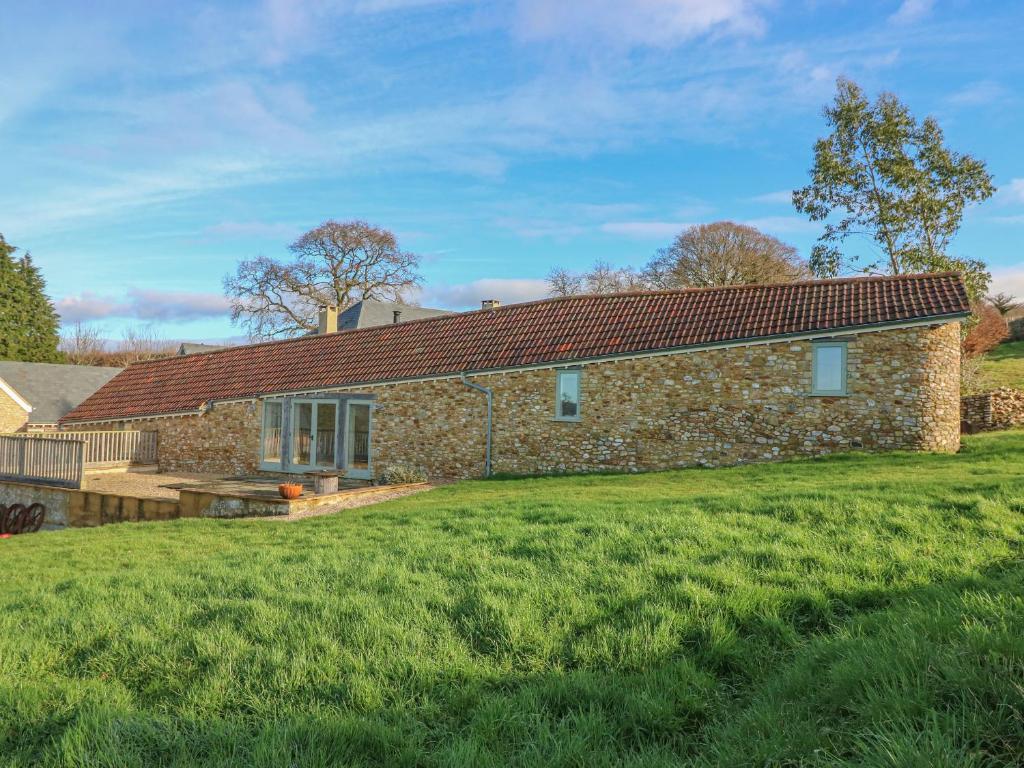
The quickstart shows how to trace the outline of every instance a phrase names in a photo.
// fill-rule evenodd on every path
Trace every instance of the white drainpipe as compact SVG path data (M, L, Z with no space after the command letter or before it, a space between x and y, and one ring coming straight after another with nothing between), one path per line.
M493 391L489 388L484 387L468 380L465 373L460 373L461 380L464 385L485 394L487 399L486 433L485 452L485 477L490 477L492 468L491 456L492 440L493 404Z

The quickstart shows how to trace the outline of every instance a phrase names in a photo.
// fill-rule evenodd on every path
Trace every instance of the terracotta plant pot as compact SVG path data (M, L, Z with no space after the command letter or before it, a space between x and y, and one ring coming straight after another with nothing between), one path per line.
M282 483L277 487L282 498L290 500L298 498L302 494L303 488L301 484L295 483Z

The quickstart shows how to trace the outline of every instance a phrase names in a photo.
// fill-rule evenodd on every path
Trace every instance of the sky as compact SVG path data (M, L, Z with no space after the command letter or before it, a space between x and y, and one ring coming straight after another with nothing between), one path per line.
M402 248L422 255L423 306L474 308L486 297L511 302L542 297L550 268L584 269L597 259L639 268L688 224L727 219L751 224L809 252L821 228L794 212L788 193L807 182L814 139L827 133L821 110L833 98L837 76L852 77L872 95L892 90L919 116L935 115L953 148L985 160L999 190L990 200L969 210L952 251L988 262L996 289L1024 296L1024 57L1019 53L1024 3L951 0L534 0L495 2L444 0L268 0L254 3L134 2L0 2L0 234L34 255L63 320L89 322L109 338L141 324L165 339L222 340L242 335L230 322L220 284L240 260L259 255L286 258L288 243L325 220L365 220L395 232Z

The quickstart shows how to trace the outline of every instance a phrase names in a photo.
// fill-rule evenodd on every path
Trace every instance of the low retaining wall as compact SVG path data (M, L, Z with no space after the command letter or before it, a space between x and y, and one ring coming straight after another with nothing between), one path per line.
M964 397L961 401L961 411L962 431L970 433L990 430L1003 429L1024 424L1024 391L1007 387L1003 387L986 393Z
M90 527L121 522L156 521L192 517L229 518L269 516L283 516L310 511L335 504L353 496L376 496L420 484L379 486L347 490L322 496L308 495L290 501L265 495L224 494L201 490L180 490L178 500L130 497L117 494L54 487L0 480L0 505L42 503L47 510L43 528L49 530L71 527Z
M303 496L291 501L281 498L270 498L260 495L238 495L228 496L200 490L183 490L179 492L179 506L182 517L201 517L230 518L287 515L293 512L308 511L337 503L339 498L338 494L330 494L323 496Z
M26 504L41 503L46 507L46 516L43 527L50 530L66 527L89 527L118 522L174 519L180 516L178 502L172 500L141 498L89 491L46 486L10 481L0 481L0 504L8 505L16 503Z

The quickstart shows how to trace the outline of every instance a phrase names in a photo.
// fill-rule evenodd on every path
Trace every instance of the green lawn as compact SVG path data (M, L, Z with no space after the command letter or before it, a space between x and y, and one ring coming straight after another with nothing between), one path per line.
M1024 431L969 437L961 455L854 456L732 469L463 483L383 505L293 524L191 520L39 534L0 541L0 765L434 766L1012 766L1024 761Z
M1003 386L1024 389L1024 341L1002 343L986 355L981 370L987 384L993 387Z

